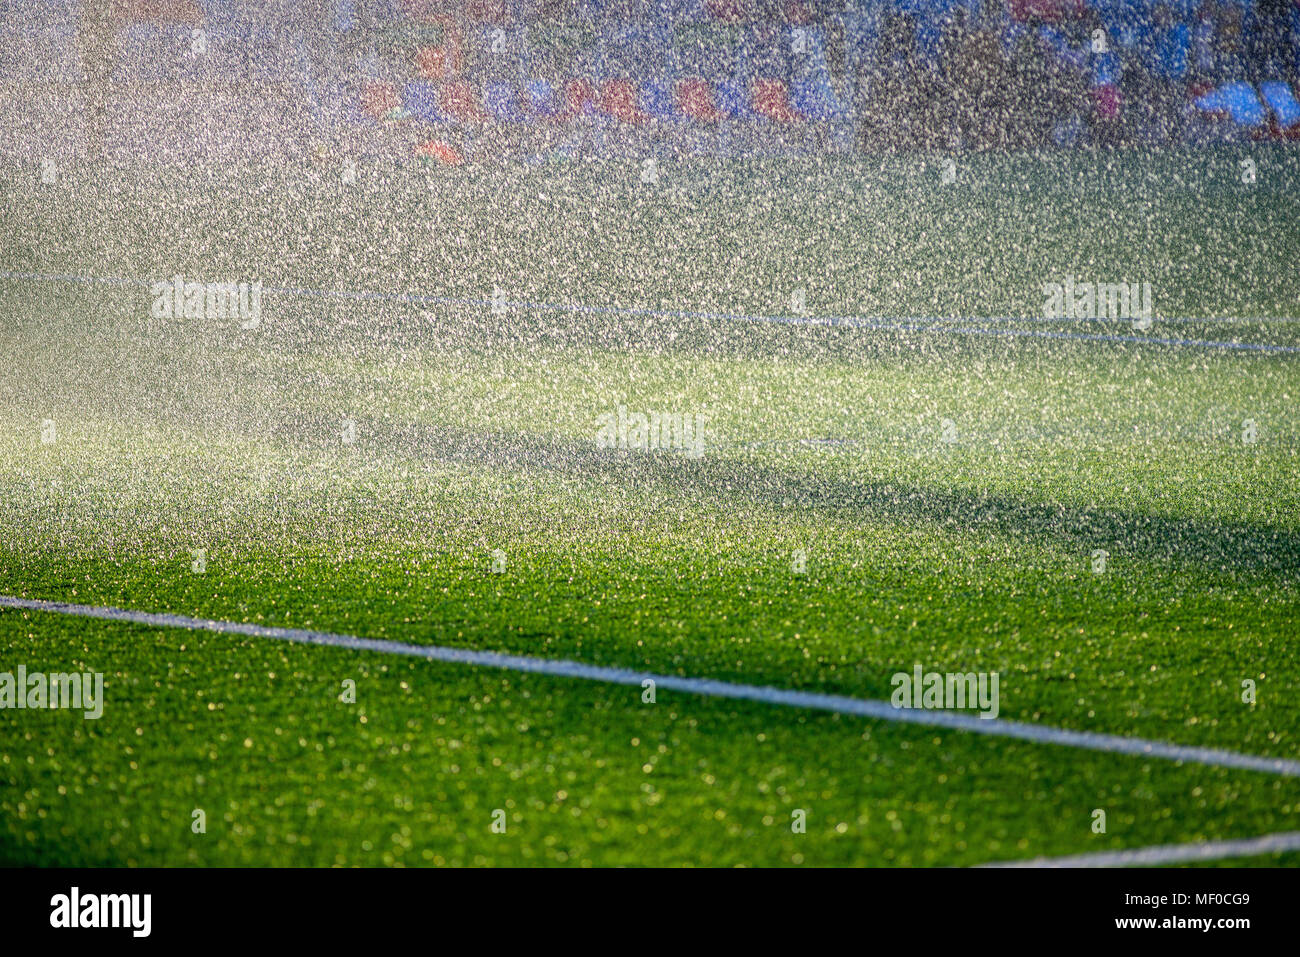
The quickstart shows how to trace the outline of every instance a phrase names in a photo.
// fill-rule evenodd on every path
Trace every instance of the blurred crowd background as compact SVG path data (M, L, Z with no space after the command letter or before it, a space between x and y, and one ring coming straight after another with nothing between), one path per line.
M1067 148L1300 138L1300 0L547 0L7 0L0 10L0 155L194 156L296 153L410 156L437 163L515 157L542 163L591 154L666 152L731 155L910 150Z

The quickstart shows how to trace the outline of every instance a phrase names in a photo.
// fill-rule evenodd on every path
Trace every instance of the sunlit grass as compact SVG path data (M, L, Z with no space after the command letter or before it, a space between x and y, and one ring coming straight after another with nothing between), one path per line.
M0 593L581 660L655 671L884 699L896 670L999 671L1005 718L1294 758L1300 755L1297 562L1300 558L1300 366L1294 356L1102 342L979 339L934 331L815 329L689 318L558 314L271 295L260 328L148 320L148 288L0 281L6 373L0 385ZM55 671L76 663L108 673L108 708L98 726L61 713L0 712L0 860L47 863L960 863L1294 829L1300 794L1292 781L681 696L646 706L632 689L0 611L2 660ZM561 222L521 218L519 199L468 180L396 183L385 209L354 202L344 222L328 189L276 220L241 193L130 195L116 236L67 195L17 211L10 268L117 275L257 276L280 285L439 289L478 300L506 281L514 297L780 313L799 284L820 314L1027 313L1049 266L1167 283L1159 314L1285 316L1297 277L1279 265L1297 242L1276 220L1287 204L1244 206L1222 161L1158 159L1140 173L1147 211L1127 204L1132 182L1106 158L1069 159L1079 176L1048 176L1029 159L972 161L965 203L945 204L906 161L770 181L763 195L738 196L716 172L682 168L699 208L635 193L635 176L584 197L581 176L535 185L560 197ZM707 412L711 430L704 457L597 448L596 418L624 403L633 411ZM1300 326L1178 326L1178 336L1293 343ZM1211 220L1233 249L1192 247ZM357 707L336 701L340 681L364 677ZM1236 278L1226 286L1204 271L1231 252ZM321 256L321 243L342 236L346 269ZM706 239L744 234L752 241L705 254ZM1090 833L1093 808L1110 808L1109 834ZM189 832L194 807L208 808L209 835ZM492 809L508 809L509 835L489 832ZM807 807L809 834L791 834L790 811ZM177 211L142 234L151 203ZM1258 683L1258 703L1242 703L1242 680ZM493 549L508 556L504 575L489 571ZM207 571L191 572L191 550L202 548Z

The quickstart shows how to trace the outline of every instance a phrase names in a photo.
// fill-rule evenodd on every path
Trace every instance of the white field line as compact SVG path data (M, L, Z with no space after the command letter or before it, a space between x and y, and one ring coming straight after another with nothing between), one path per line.
M988 323L1094 323L1106 320L1046 320L1041 317L1010 316L985 319L977 317L905 317L760 315L665 308L626 307L526 301L495 302L490 299L424 294L267 286L263 291L276 295L401 303L411 305L440 306L504 307L531 311L661 318L716 320L806 326L828 326L895 331L924 330L970 336L1024 337L1234 350L1263 353L1298 353L1300 346L1251 342L1203 340L1126 334L1088 333L1017 328L987 328ZM0 270L0 279L118 285L151 286L151 279L19 272ZM1162 323L1191 323L1236 322L1266 324L1294 322L1291 317L1254 319L1173 317L1156 320Z
M1274 833L1252 838L1157 846L1135 849L991 863L979 866L1001 868L1090 868L1153 865L1218 860L1229 858L1257 856L1286 851L1300 851L1300 831Z
M889 702L607 667L572 661L431 645L419 645L310 630L294 629L76 604L44 601L0 595L0 607L127 622L159 627L177 627L406 656L506 670L637 686L650 679L657 689L833 712L888 721L945 728L1076 748L1300 777L1300 761L1242 754L1224 750L1189 746L1102 733L1070 730L982 717L953 711L896 708Z

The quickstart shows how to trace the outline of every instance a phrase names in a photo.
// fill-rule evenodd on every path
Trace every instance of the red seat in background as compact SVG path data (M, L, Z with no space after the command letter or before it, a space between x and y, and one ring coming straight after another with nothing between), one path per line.
M715 102L713 88L706 80L696 77L681 79L675 84L674 95L679 112L701 122L716 122L724 117L718 109Z
M642 124L651 118L639 107L637 91L629 79L611 79L604 82L602 93L601 107L604 112L623 122L635 125Z
M1095 108L1098 116L1108 119L1115 119L1120 116L1122 109L1122 101L1121 92L1118 86L1112 83L1097 85L1092 90Z
M448 62L447 52L442 46L428 46L417 49L415 56L416 74L422 78L432 80L443 80L455 74Z
M565 85L565 110L563 114L566 118L594 113L597 107L598 95L592 83L584 79L576 79L568 81Z
M738 23L750 17L753 13L753 5L752 0L705 0L704 5L705 9L711 18L725 22Z
M383 81L369 81L364 84L361 95L362 107L365 113L375 119L381 119L391 111L401 106L401 101L398 93L393 84Z
M1012 18L1020 23L1035 20L1054 23L1082 17L1086 11L1084 0L1008 0L1007 7Z
M442 86L439 97L439 106L459 122L485 122L490 118L480 104L475 90L465 81L459 80L447 83Z
M784 81L777 79L758 79L753 82L753 102L755 113L777 122L786 123L799 121L803 118L790 104L788 88Z
M462 154L445 141L437 140L419 144L416 148L416 153L421 159L440 162L450 166L461 166L464 162Z

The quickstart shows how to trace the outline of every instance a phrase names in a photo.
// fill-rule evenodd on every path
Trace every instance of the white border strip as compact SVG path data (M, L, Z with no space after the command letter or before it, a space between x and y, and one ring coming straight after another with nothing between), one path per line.
M1037 858L1020 861L995 862L978 866L998 868L1095 868L1152 865L1216 860L1239 857L1250 857L1289 851L1300 851L1300 831L1269 834L1254 838L1213 841L1188 844L1155 846L1130 850L1091 853L1051 858Z
M1076 731L947 711L896 708L890 702L629 670L572 661L432 645L419 645L310 630L275 627L104 607L45 601L0 595L0 607L128 622L159 627L176 627L415 657L437 661L636 686L649 678L657 687L687 693L834 712L895 722L937 727L1099 751L1300 777L1300 761L1264 757L1095 732Z

